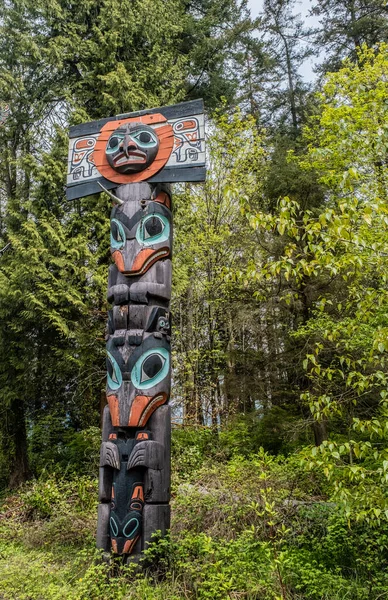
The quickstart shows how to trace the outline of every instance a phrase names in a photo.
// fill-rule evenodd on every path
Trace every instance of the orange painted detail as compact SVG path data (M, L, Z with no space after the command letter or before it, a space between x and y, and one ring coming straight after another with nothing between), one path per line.
M171 207L171 201L170 197L166 192L162 191L152 200L155 202L156 202L160 203L164 205L168 208L170 209Z
M130 271L125 270L124 260L121 251L116 250L111 254L119 271L124 274L130 276L134 276L144 274L156 261L169 255L169 248L163 248L156 250L149 248L140 251L137 255L133 263Z
M117 396L113 395L109 395L108 397L107 395L107 400L109 407L111 417L113 426L117 427L118 425L119 427L119 401Z
M76 150L90 149L94 144L92 139L90 138L82 139L77 140L74 147L76 148Z
M145 426L148 420L155 410L160 406L167 402L167 394L163 393L154 397L147 407L145 409L141 417L139 422L139 426L141 427Z
M119 271L123 273L125 272L124 262L123 257L120 251L117 250L112 253L112 257Z
M139 538L139 535L132 540L127 540L124 545L123 553L128 554L130 554L132 551Z
M114 539L111 540L112 551L117 554L118 552L117 541Z
M144 432L139 432L136 437L137 440L148 440L149 438L149 437L148 433Z
M117 435L116 433L112 433L109 435L109 439L113 440L117 439Z
M156 408L167 402L167 394L162 393L153 397L145 396L136 396L132 404L128 425L134 427L144 427L149 418Z
M169 255L169 248L163 248L156 250L149 248L146 249L142 249L137 255L133 263L131 270L131 274L142 274L148 270L156 261Z
M140 500L144 502L144 496L143 487L141 486L136 486L132 495L132 496L131 500L136 499Z
M156 114L108 122L102 128L94 149L94 162L100 174L107 179L116 183L130 183L143 181L153 176L165 166L171 154L174 144L174 133L172 127L168 123L166 118L159 113ZM152 164L141 172L130 174L121 174L112 169L107 160L105 153L107 141L114 130L124 124L131 123L140 123L151 125L161 125L153 128L159 139L159 150Z
M115 493L114 486L112 486L111 493L111 498L114 499L115 497Z
M139 427L139 421L143 412L147 406L150 401L151 403L152 397L146 396L136 396L132 404L128 425L128 426Z

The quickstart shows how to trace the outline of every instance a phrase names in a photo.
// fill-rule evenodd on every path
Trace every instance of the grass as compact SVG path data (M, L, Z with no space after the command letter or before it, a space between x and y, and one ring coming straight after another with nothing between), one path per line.
M45 474L2 500L0 521L0 600L230 600L374 600L388 598L387 561L388 527L383 526L377 531L364 526L348 523L337 506L329 501L329 494L319 473L306 473L296 459L273 458L262 452L255 456L221 461L215 466L211 458L208 463L201 457L183 473L176 469L173 476L172 529L170 538L158 542L148 551L147 564L143 569L102 563L95 547L97 480L83 475L66 478Z

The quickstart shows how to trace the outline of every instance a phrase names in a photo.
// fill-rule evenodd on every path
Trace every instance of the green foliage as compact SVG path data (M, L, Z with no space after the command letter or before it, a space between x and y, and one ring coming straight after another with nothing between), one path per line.
M69 473L86 474L91 476L98 471L99 453L101 441L101 432L99 427L90 427L77 432L70 427L63 416L50 412L49 414L38 417L31 429L29 436L29 459L35 475L39 475L44 471L53 471Z
M0 523L0 585L4 599L56 600L65 597L71 600L111 600L176 600L213 599L224 600L244 597L254 600L341 600L348 597L360 600L377 600L388 594L387 555L388 530L385 524L378 528L348 520L338 505L327 500L324 480L316 473L304 470L297 455L287 459L270 456L262 451L250 459L236 457L231 461L219 460L217 465L206 459L189 480L179 476L180 463L175 461L177 486L174 492L171 536L161 539L156 535L154 543L146 552L141 568L114 562L107 565L94 549L96 482L84 477L60 478L45 476L25 486L21 492L3 500ZM198 455L203 452L204 436L202 432L197 435ZM195 448L195 433L186 437Z
M85 513L90 512L96 508L95 491L96 491L95 482L89 478L79 476L68 479L60 478L57 476L43 474L40 479L35 480L20 491L20 495L21 505L19 509L26 519L47 519L59 514L66 516L70 509L80 513Z
M228 457L234 454L249 457L258 452L261 448L272 454L287 454L304 444L309 442L309 432L303 427L299 416L283 409L279 406L273 406L264 410L253 412L246 415L241 415L232 420L219 434L220 446Z
M256 315L245 310L249 290L237 285L232 274L245 268L247 259L254 247L254 240L247 235L249 225L241 212L241 204L249 197L258 198L262 188L261 175L265 167L265 151L262 144L262 138L252 118L244 118L238 110L233 115L219 114L215 122L215 128L209 140L209 172L206 185L194 187L187 185L174 197L175 206L174 277L172 308L175 318L175 395L183 399L185 424L190 423L215 426L218 419L224 426L229 416L243 409L252 410L255 381L255 367L249 363L259 359L253 348L257 331L253 330L252 339L244 332L256 326Z
M298 161L305 170L315 169L326 188L327 201L315 210L303 209L298 202L289 198L281 199L275 214L262 212L251 215L252 225L277 244L276 258L271 256L259 266L253 263L247 274L261 283L279 281L279 298L289 307L304 306L304 318L292 335L297 345L304 347L305 357L303 364L306 373L301 401L310 408L316 424L322 429L334 428L338 434L317 440L318 448L313 449L307 464L318 464L334 486L334 498L345 506L348 515L378 523L388 517L386 488L388 461L387 448L387 381L385 353L387 245L385 127L388 90L384 75L387 67L387 47L383 44L378 53L364 48L360 53L358 66L348 63L337 73L329 75L320 97L321 109L311 127L306 128L305 135L310 144L307 155Z
M217 453L218 439L217 435L210 428L202 427L184 427L182 428L174 428L172 432L172 459L175 465L175 472L179 480L190 479L203 464L206 458Z
M365 2L361 0L353 0L349 2L345 0L322 0L315 2L312 8L312 13L320 18L321 27L316 30L315 41L320 52L325 51L325 59L320 71L333 71L341 68L341 61L345 58L351 58L357 61L357 52L362 43L372 47L378 43L386 40L388 25L385 0L369 0Z

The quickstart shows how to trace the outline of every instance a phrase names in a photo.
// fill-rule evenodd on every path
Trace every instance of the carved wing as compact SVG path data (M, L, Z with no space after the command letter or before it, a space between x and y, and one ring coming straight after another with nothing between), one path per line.
M100 466L109 466L115 469L120 470L120 459L118 447L112 442L104 442L101 447L100 458Z
M145 440L147 441L138 442L130 455L127 466L127 470L137 467L144 467L156 470L159 470L163 468L164 454L164 447L161 443L151 440Z

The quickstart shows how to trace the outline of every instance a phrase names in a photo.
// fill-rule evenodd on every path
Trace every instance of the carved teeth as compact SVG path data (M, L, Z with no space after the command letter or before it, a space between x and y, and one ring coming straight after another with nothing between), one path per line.
M132 161L137 162L141 162L143 163L147 161L145 160L144 155L136 154L131 154L127 157L125 157L121 158L115 162L115 165L118 166L125 164Z

